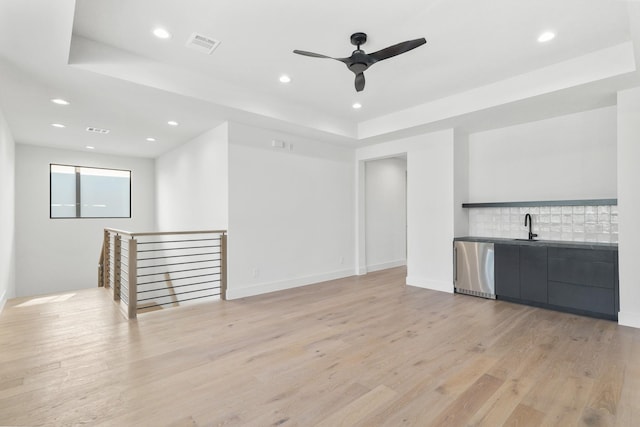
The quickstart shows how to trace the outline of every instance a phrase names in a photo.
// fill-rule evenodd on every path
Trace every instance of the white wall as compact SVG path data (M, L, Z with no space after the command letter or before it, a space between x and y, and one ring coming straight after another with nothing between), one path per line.
M458 130L454 130L454 231L454 236L460 237L469 235L469 210L461 205L469 201L469 135Z
M640 192L637 187L640 182L640 168L637 163L640 158L640 87L618 92L618 176L619 244L619 273L620 301L619 324L640 328L640 269L637 264L640 257L640 222L638 218L640 211Z
M16 144L16 296L44 294L97 287L97 267L101 248L104 226L133 231L154 231L154 171L153 160L112 156L86 152L61 150ZM132 219L49 219L49 167L51 163L132 170Z
M225 123L157 158L155 163L157 216L157 228L162 231L227 229L228 225L228 125Z
M287 134L230 123L229 128L229 282L228 297L235 298L258 294L350 275L354 274L354 199L353 150ZM273 140L283 141L286 148L275 148L271 146Z
M386 159L374 160L366 162L365 202L366 230L366 267L369 272L406 264L406 173L407 163L405 158L388 158Z
M454 233L454 186L455 172L454 139L453 130L446 130L361 148L356 151L358 169L363 169L364 161L407 153L407 238L408 242L407 259L407 284L453 293L452 244ZM356 235L358 253L365 252L364 243L361 235ZM358 206L357 223L364 221L364 206ZM364 198L355 197L359 204L364 203ZM364 179L364 175L357 171L355 175ZM362 230L358 224L356 230ZM357 187L362 191L363 185Z
M444 131L425 136L424 146L409 152L408 163L408 186L409 190L408 203L408 221L409 225L408 248L408 269L407 284L453 293L453 277L452 244L454 233L454 154L453 131Z
M2 112L0 110L0 313L6 300L15 296L15 201L15 144Z
M471 134L469 138L469 202L520 201L607 198L616 198L617 193L616 174L616 107L614 106L499 129Z

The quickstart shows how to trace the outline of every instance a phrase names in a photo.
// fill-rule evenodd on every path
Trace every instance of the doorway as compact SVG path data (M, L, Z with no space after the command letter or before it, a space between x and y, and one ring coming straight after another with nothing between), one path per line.
M406 155L366 161L364 178L365 254L366 271L369 272L406 265L407 255L407 162Z

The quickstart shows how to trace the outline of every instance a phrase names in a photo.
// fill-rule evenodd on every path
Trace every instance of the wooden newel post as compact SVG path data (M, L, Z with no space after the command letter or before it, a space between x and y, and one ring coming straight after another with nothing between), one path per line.
M104 241L103 243L101 253L99 258L98 267L98 287L104 287L104 273L103 269L104 265Z
M220 266L221 278L221 294L220 296L222 300L227 300L227 237L226 233L222 233L221 238Z
M102 279L102 283L104 287L110 287L110 235L108 230L104 230L103 241L103 256Z
M129 303L128 306L128 315L129 319L135 319L137 316L137 241L134 237L129 240L128 253L128 293L129 291L128 298Z
M121 235L115 233L114 238L114 278L113 295L114 301L120 301L121 283L121 271L122 267L121 260Z

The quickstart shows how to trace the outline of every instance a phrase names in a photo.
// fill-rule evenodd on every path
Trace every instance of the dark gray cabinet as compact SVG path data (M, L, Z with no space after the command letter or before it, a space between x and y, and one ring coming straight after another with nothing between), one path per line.
M519 299L520 295L519 260L519 245L496 244L494 247L494 266L495 288L496 295L510 298Z
M547 248L536 246L522 246L520 249L520 269L519 273L520 281L520 295L523 300L542 303L547 303Z
M603 314L613 316L615 315L615 299L613 290L602 288L585 286L559 282L551 282L549 284L549 304L558 307L566 307L587 312Z
M549 248L549 280L580 285L589 286L601 287L613 289L615 278L614 251L598 250L568 249L563 248Z
M543 246L527 246L500 244L495 244L495 277L496 295L505 299L512 299L543 303L547 303L547 248Z
M617 258L617 250L609 250L548 247L543 244L495 244L495 281L497 298L582 314L615 319L619 308Z
M617 282L616 259L617 251L549 248L549 288L548 303L555 306L568 307L575 309L612 316L617 313L616 295Z

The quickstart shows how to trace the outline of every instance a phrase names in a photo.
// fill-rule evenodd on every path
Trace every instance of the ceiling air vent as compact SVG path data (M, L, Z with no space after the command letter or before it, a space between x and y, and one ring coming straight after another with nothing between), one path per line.
M210 54L217 48L220 43L220 41L211 38L195 33L193 33L189 38L186 43L186 47L208 54Z
M111 130L92 127L88 127L87 126L86 131L94 133L104 134L108 134L110 131Z

